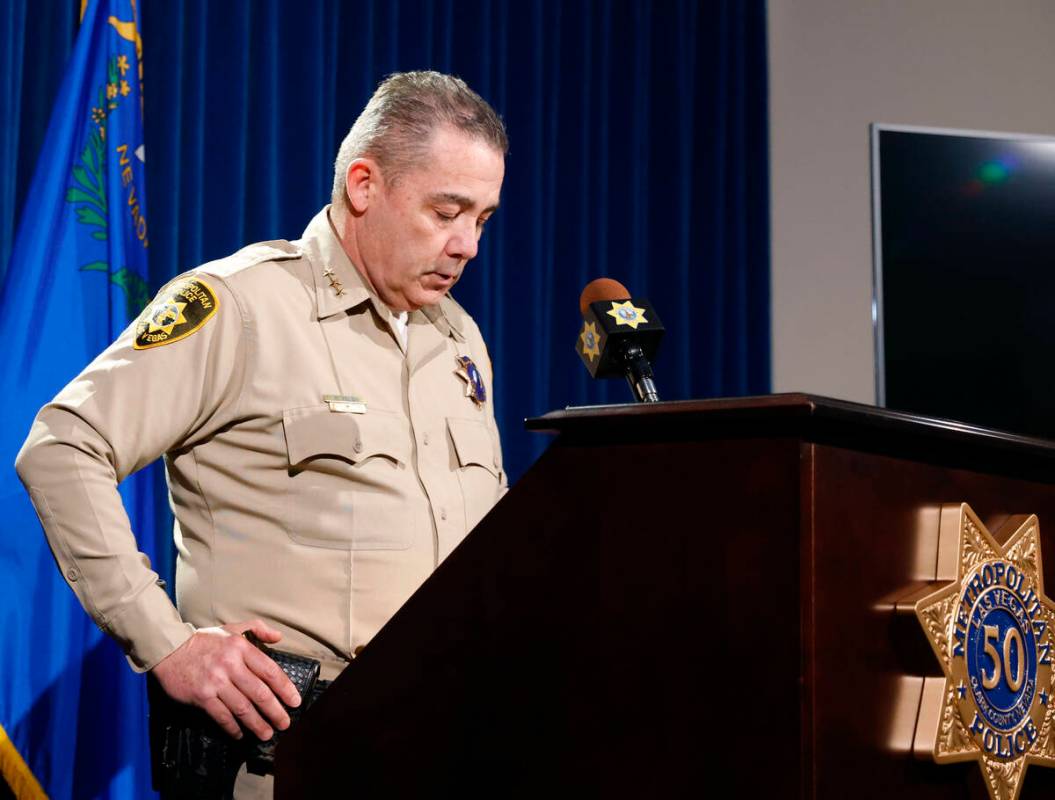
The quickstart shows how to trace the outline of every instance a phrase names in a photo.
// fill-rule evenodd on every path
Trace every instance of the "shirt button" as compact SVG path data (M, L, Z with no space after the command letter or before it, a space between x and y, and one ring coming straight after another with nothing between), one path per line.
M79 571L75 568L71 568L67 570L66 575L70 582L74 582L78 580L80 576Z
M447 513L445 509L441 509L441 514L440 512L441 520L446 521L447 519Z
M427 432L423 436L423 444L426 446L430 445L429 444L429 436Z

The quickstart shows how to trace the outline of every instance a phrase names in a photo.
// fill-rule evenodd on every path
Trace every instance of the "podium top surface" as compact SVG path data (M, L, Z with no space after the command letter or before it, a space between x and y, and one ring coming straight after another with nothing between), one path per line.
M1043 480L1055 480L1055 441L1016 434L957 421L891 410L807 394L793 393L753 397L679 401L643 404L570 407L524 421L528 430L561 434L564 438L605 440L610 437L657 438L694 436L708 438L789 437L922 460L1006 473Z

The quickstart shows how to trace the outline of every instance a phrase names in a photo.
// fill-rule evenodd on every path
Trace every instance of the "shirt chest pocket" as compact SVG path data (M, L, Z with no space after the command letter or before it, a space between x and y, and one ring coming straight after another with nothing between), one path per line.
M464 501L467 530L471 530L493 506L498 499L500 488L500 460L495 436L484 422L468 418L448 417L447 424L453 445L458 466L457 473Z
M396 415L374 410L361 414L331 412L328 406L313 406L288 410L282 416L289 461L287 486L283 503L285 531L299 544L337 549L368 550L400 550L410 548L415 523L413 503L408 492L414 480L410 464L409 430L405 421Z

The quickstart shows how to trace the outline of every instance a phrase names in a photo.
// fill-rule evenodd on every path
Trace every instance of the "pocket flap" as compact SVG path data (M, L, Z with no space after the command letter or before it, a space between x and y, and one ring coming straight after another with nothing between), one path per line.
M384 456L404 465L408 460L408 447L403 441L402 427L398 419L384 416L375 411L364 414L333 412L325 405L286 410L282 416L290 466L318 458L339 458L355 464L373 456Z
M496 453L494 438L489 428L481 421L463 418L448 417L447 421L449 430L460 466L479 465L498 477L498 457Z

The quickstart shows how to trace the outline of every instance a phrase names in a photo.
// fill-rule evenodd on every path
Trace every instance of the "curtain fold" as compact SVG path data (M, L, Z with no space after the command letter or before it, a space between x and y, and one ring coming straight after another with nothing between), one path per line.
M41 2L37 0L4 0L0 5L0 285L6 271L20 211L24 203L51 112L73 44L77 28L79 3L72 0Z

